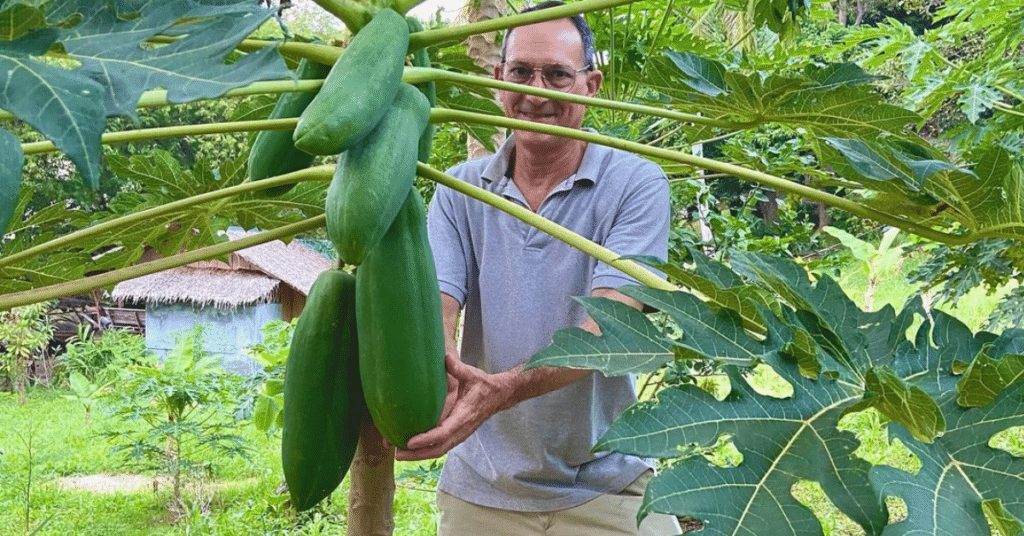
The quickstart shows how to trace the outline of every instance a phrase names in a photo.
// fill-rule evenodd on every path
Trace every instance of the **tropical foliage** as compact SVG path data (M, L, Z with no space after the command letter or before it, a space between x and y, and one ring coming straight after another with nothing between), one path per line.
M702 225L732 221L711 217L711 202L727 199L727 180L744 199L724 208L742 221L784 211L779 221L814 241L830 206L867 229L883 225L912 233L932 251L918 277L954 297L981 283L995 287L1021 278L1024 188L1021 5L947 0L923 33L894 19L850 30L824 21L819 7L802 1L582 0L568 10L592 12L607 81L604 99L585 99L596 134L504 119L490 100L491 89L514 89L480 75L452 40L537 20L537 14L504 16L497 24L438 27L412 35L410 49L429 47L436 69L406 68L406 82L438 81L438 103L431 116L450 140L473 136L486 145L497 128L534 129L627 149L659 161L674 178L677 198ZM899 310L861 311L829 277L810 274L790 259L804 246L768 239L785 227L737 232L732 240L711 242L682 226L673 261L625 258L436 171L456 158L451 150L419 166L419 174L512 213L639 279L626 293L660 310L660 323L611 301L579 298L602 327L601 338L569 329L532 360L534 365L580 366L615 374L657 371L666 364L720 369L728 378L730 393L721 401L692 385L670 387L625 413L596 447L674 460L649 488L641 515L654 511L697 517L709 534L758 534L770 523L773 534L821 534L819 522L789 492L797 481L816 481L832 502L868 534L1018 534L1024 513L1021 459L988 446L993 435L1024 423L1020 383L1024 370L1020 330L973 333L954 318L912 301ZM246 182L243 155L182 163L165 151L105 156L107 168L130 185L110 201L111 212L95 214L81 206L29 209L33 180L21 185L25 157L61 150L89 186L100 185L102 144L294 127L294 122L265 120L272 98L262 97L236 109L233 121L104 133L109 118L201 99L315 90L320 81L293 81L287 66L300 58L331 64L343 51L338 47L267 30L277 11L243 0L104 1L6 0L0 3L0 83L7 127L0 132L0 227L6 227L0 260L0 309L81 291L322 227L323 182L332 175L333 162L257 183ZM870 409L879 413L922 465L915 475L855 457L858 439L838 426L842 416ZM383 2L317 0L354 32ZM748 381L750 368L767 366L793 390L782 398L759 394ZM709 466L700 454L725 438L731 440L743 459L729 467ZM232 222L269 230L249 239L225 243L219 231ZM908 506L907 520L891 524L885 498L898 495ZM275 419L275 390L268 388L259 413L267 429ZM285 197L266 199L260 189L304 182ZM147 247L164 253L164 259L132 267ZM797 197L818 204L817 223L793 201ZM26 124L50 141L28 141ZM565 98L545 89L516 87L520 91ZM645 261L669 276L666 281L643 269ZM724 244L713 260L703 248ZM402 12L416 2L395 2Z

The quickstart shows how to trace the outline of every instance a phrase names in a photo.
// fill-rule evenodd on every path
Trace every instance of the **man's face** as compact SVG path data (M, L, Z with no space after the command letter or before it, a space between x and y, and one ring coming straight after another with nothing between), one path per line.
M522 68L539 68L549 65L561 65L573 71L586 67L581 36L571 21L566 18L517 28L511 32L507 45L505 65L496 65L494 74L496 78L503 79L505 70L511 66ZM577 129L582 126L586 106L508 91L499 91L499 99L507 117ZM574 73L575 83L568 92L588 96L595 96L602 80L602 74L595 70ZM568 142L566 138L525 131L516 131L517 143L540 144L554 149ZM550 89L545 83L541 71L535 71L529 84Z

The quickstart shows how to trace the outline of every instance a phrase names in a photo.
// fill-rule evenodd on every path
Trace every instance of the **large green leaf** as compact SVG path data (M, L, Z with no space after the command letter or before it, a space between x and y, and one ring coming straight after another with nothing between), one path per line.
M976 78L973 78L966 83L954 85L953 89L962 93L960 100L961 109L972 123L977 123L981 115L992 108L996 102L1002 101L1002 96L997 89Z
M95 187L99 176L99 149L106 116L102 101L103 87L80 69L67 69L42 63L32 58L46 52L59 36L55 29L40 29L11 42L0 42L0 87L5 88L0 94L0 108L8 111L32 126L54 142L73 161L84 178Z
M656 511L702 518L709 534L762 534L770 521L773 535L821 534L815 516L791 496L790 489L799 480L816 481L834 504L870 534L880 534L888 521L882 498L869 477L869 464L853 454L859 444L853 435L836 429L840 418L849 413L873 407L891 420L905 442L921 446L943 445L958 433L961 409L949 407L948 399L983 401L1003 396L1007 386L1020 385L1024 332L1017 330L1004 334L972 333L964 324L938 310L926 315L919 300L912 300L898 314L890 306L875 312L861 311L830 278L823 277L812 283L805 272L792 262L756 254L740 254L731 258L731 269L703 258L699 283L713 295L715 285L733 289L740 280L776 297L778 312L760 306L765 336L754 336L744 329L742 317L720 303L713 309L687 293L624 286L620 291L660 310L678 326L683 335L672 339L614 301L592 298L585 301L603 336L565 337L569 332L555 333L558 342L531 359L530 366L541 364L595 368L609 375L649 369L659 362L699 359L718 363L730 377L731 393L721 402L691 385L661 391L655 400L639 403L623 414L593 448L667 458L682 458L652 481L640 515ZM758 394L747 382L744 365L766 363L793 388L787 398ZM721 468L691 457L694 445L707 448L723 438L729 435L744 458L740 466ZM1009 528L1019 513L1015 494L986 494L971 508L979 516L983 507ZM929 318L911 335L907 334L916 316ZM807 374L807 359L816 361L821 374ZM999 362L974 361L986 354Z
M40 0L31 1L25 0L10 1L0 2L0 41L10 41L20 37L33 30L46 27L46 17L44 12L38 5L44 3Z
M289 74L277 51L271 47L243 56L229 64L224 61L236 45L272 16L274 12L246 0L154 0L131 4L131 10L116 10L121 5L110 1L66 1L57 3L49 16L60 18L74 11L84 16L82 23L64 32L61 42L66 51L80 61L83 72L103 85L106 111L110 115L134 115L139 96L146 90L159 87L167 89L169 102L180 103L205 98L214 98L233 88L244 86L258 80L286 78ZM145 40L163 33L185 34L182 39L164 46L144 46Z
M19 291L80 278L86 273L121 268L137 261L148 246L167 256L226 240L222 232L234 224L248 228L271 229L322 213L326 184L320 182L300 183L286 194L270 199L248 194L197 205L119 227L102 235L80 240L56 253L37 257L0 268L0 293ZM98 223L193 196L246 182L246 153L216 165L200 158L192 169L184 168L167 152L157 149L145 155L127 157L112 155L107 162L114 173L136 185L131 191L123 191L110 202L111 212L94 219ZM5 256L45 242L68 230L86 227L91 222L88 214L56 204L36 213L29 220L10 226L15 238L3 244Z
M1024 425L1024 400L1020 383L1014 388L1003 391L991 404L982 408L964 408L957 404L955 391L942 395L940 407L948 423L947 432L930 445L914 441L903 428L892 426L889 433L902 440L921 461L921 469L914 475L886 466L879 466L871 469L871 481L879 489L879 496L898 496L907 503L908 520L888 526L882 536L921 534L941 536L961 536L967 534L990 534L990 527L984 512L1000 513L999 526L1005 529L1015 526L1019 534L1019 520L1024 519L1024 460L988 445L992 436L1010 427Z
M692 53L669 51L665 54L682 74L682 81L694 90L705 95L713 97L729 92L729 88L724 79L725 67L719 62L707 59Z
M232 225L242 225L247 228L270 229L322 213L325 184L301 184L285 195L268 199L249 194L198 205L122 228L101 238L109 245L116 245L132 255L141 255L144 246L152 247L166 255L173 254L183 249L192 249L227 240L220 232ZM139 191L120 194L112 203L114 217L246 182L246 155L214 165L204 160L198 160L192 169L186 169L166 151L156 150L149 154L130 157L113 156L107 161L112 171L120 177L131 179L139 184Z
M3 235L14 213L21 185L21 171L24 161L24 156L19 139L5 129L0 129L0 236Z
M640 312L629 306L616 301L585 297L578 297L578 301L582 303L590 316L609 328L599 337L582 329L563 330L556 332L551 345L534 356L531 362L531 366L553 365L557 366L571 359L577 367L599 369L607 375L650 372L656 370L665 363L673 359L673 343Z
M84 277L86 267L90 262L91 249L54 252L48 255L36 256L26 261L0 268L0 295ZM32 214L25 220L13 218L7 230L10 239L2 242L2 256L7 256L51 240L66 229L81 228L89 223L89 215L79 209L69 209L61 203L49 206ZM33 193L31 188L23 188L13 213L24 214Z
M246 0L152 0L145 2L123 2L115 0L56 0L44 3L26 2L5 3L0 12L0 29L15 40L0 41L0 106L35 128L65 153L75 164L84 179L95 187L99 176L100 139L107 115L133 115L139 96L149 88L165 88L172 103L220 96L227 91L259 80L285 78L288 72L276 49L269 48L226 61L236 45L274 13ZM158 46L146 42L150 38L163 33L182 36L177 42ZM66 52L72 59L44 60L37 59L52 49ZM46 10L46 27L39 27L38 10Z
M731 435L744 460L737 468L719 468L700 457L677 462L650 482L640 513L667 512L696 517L704 522L704 531L711 535L725 534L819 535L822 529L814 514L793 498L789 489L800 479L817 481L841 510L868 530L869 534L878 534L888 517L884 505L875 496L867 478L869 463L850 455L859 445L852 434L835 429L843 407L857 397L856 390L831 380L811 380L801 377L795 364L776 365L776 370L794 385L794 396L783 400L757 395L733 366L727 368L733 391L722 403L696 387L671 388L660 392L656 403L643 403L628 410L594 448L617 450L645 456L675 457L687 444L712 445L722 433Z
M668 97L674 107L716 119L733 121L753 126L776 122L795 128L801 127L818 136L851 136L874 137L884 133L898 134L909 124L918 122L920 118L916 113L887 103L883 96L872 91L865 83L873 78L854 66L843 64L807 71L804 75L786 76L769 73L746 74L725 69L721 64L695 55L669 52L667 57L651 58L648 70L643 73L623 73L622 77L651 88Z
M957 387L959 393L958 402L962 407L982 407L989 404L1005 389L1024 379L1024 331L1014 329L1005 331L994 343L984 345L981 351L964 372Z
M954 164L934 149L920 144L896 139L885 141L865 141L861 139L824 137L819 155L836 173L866 189L889 194L930 208L929 217L939 214L957 222L978 238L1007 238L1021 240L1024 236L1024 169L1020 156L999 145L980 148L972 170ZM925 218L911 210L902 214L918 220ZM890 203L885 207L891 209L896 207Z

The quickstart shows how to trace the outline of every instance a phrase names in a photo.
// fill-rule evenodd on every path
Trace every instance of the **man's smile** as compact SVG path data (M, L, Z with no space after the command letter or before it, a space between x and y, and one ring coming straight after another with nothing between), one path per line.
M533 113L521 111L520 110L519 114L526 119L532 121L539 121L550 118L555 118L559 115L555 113Z

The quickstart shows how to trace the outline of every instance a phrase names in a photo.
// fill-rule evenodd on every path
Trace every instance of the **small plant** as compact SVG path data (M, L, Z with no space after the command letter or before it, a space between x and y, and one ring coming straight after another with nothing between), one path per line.
M53 518L57 514L52 514L33 528L32 515L32 496L34 479L35 451L33 445L33 440L35 433L35 428L30 428L27 435L16 434L25 449L25 476L23 485L14 484L22 497L24 505L23 534L32 535L39 533ZM0 475L0 483L5 483L3 475L9 475L11 471L2 471ZM4 454L0 450L0 455Z
M237 433L237 422L231 417L228 404L238 397L238 381L223 370L217 356L203 350L203 326L197 326L189 332L178 336L176 345L160 366L154 367L135 365L128 367L120 380L118 389L107 392L103 396L110 406L114 417L135 426L127 430L109 430L102 434L116 444L112 452L122 454L128 463L170 474L173 482L173 508L179 511L182 504L182 484L189 475L207 476L212 472L214 460L224 457L242 456L247 459L250 450Z
M26 402L25 393L28 381L28 371L32 359L45 351L51 337L53 328L44 315L49 303L38 303L0 312L0 345L5 349L0 354L0 369L5 373L18 397L18 402L20 406Z
M85 425L89 428L91 416L91 410L102 391L108 387L112 382L109 382L101 385L91 382L80 372L74 370L69 377L69 386L72 391L72 394L61 395L66 399L76 401L83 405L85 412Z
M271 320L262 327L263 341L248 347L243 352L261 364L264 370L250 380L251 389L246 389L247 395L241 399L236 416L246 419L251 418L257 429L268 434L272 434L281 429L283 422L283 408L284 403L283 388L285 365L288 358L290 343L297 319L288 322L277 320Z
M127 330L119 329L109 329L97 335L89 326L80 326L77 335L70 339L65 353L61 355L62 373L67 375L68 382L74 373L79 373L90 382L104 384L116 380L120 371L131 365L152 365L155 361L152 355L146 352L145 340L142 336Z

